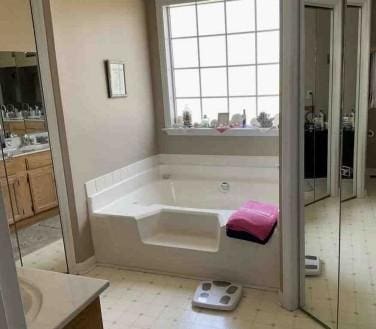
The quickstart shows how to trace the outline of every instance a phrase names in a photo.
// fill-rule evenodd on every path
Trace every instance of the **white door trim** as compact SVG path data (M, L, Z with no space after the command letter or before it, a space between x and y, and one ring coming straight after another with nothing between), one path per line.
M299 0L280 0L281 10L281 94L280 100L281 104L280 129L280 207L281 243L281 276L280 297L282 306L291 311L297 309L299 305L299 223L300 211L299 204L301 204L299 180L300 176L299 160L301 151L300 129L301 109L304 102L304 93L301 88L302 76L301 48L302 40L301 18L304 13L304 2Z
M59 128L55 102L54 92L51 74L50 63L44 14L43 0L30 0L37 48L43 96L46 110L52 156L59 203L60 214L64 238L64 242L67 258L68 268L70 273L76 273L76 259L74 249L74 245L69 204L68 200L65 173L62 155L62 149L60 141L60 132Z
M347 5L357 6L361 8L360 40L358 54L358 71L359 69L357 85L357 107L356 116L357 122L356 126L355 147L354 153L355 161L354 160L355 167L356 187L355 191L357 197L364 197L366 193L365 181L366 173L366 165L368 122L369 98L369 82L370 54L371 22L372 0L347 0Z

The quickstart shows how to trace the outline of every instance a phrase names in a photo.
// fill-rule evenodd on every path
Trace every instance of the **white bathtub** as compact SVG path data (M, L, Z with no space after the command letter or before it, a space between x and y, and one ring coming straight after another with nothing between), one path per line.
M278 204L278 177L277 158L182 156L172 156L160 155L133 165L86 183L92 232L97 263L174 274L199 278L211 278L236 281L247 285L276 288L279 282L279 233L278 228L268 244L264 246L249 242L228 238L225 231L225 226L231 213L243 203L250 199Z

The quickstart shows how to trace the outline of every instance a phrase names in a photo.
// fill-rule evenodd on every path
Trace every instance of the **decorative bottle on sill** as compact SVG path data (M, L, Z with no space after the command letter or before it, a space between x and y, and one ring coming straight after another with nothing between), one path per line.
M188 105L185 105L185 107L183 113L183 121L184 127L192 127L192 115L190 109Z
M206 114L203 117L201 124L201 127L205 128L209 128L210 127L210 123L208 118Z
M246 116L246 111L247 110L243 109L242 122L242 127L245 128L246 126L246 121L247 123Z

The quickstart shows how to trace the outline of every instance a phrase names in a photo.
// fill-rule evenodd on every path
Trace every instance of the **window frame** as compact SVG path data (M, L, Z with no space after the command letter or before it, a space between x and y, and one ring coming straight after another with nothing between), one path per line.
M200 58L198 58L198 67L179 67L177 70L198 69L199 73L200 95L189 97L176 97L175 81L173 61L172 46L172 40L179 40L189 38L187 37L171 37L170 32L170 21L169 6L178 5L188 5L196 2L193 0L155 0L156 4L157 26L160 56L161 77L163 96L165 129L172 128L175 122L177 109L176 100L181 99L200 99L201 117L203 113L203 108L202 101L205 99L227 99L227 111L230 112L230 100L240 98L254 98L256 102L256 114L258 107L258 99L266 97L278 97L278 103L280 103L281 90L279 81L279 90L277 94L259 95L258 87L257 66L278 65L279 79L281 82L281 77L280 73L281 67L281 55L278 62L272 62L258 63L257 55L257 34L265 32L279 32L279 49L281 49L281 25L276 29L257 30L257 24L253 31L232 32L228 33L226 28L224 33L206 35L200 35L197 30L197 35L191 37L197 39L198 44L201 37L224 36L226 45L226 63L222 65L204 66L200 64ZM228 58L228 36L235 35L246 35L252 33L255 37L255 63L247 64L237 64L229 65ZM247 95L230 95L229 90L229 68L235 67L254 67L256 76L255 81L255 93ZM227 77L226 82L227 92L225 96L203 96L201 84L201 70L208 68L225 68ZM197 0L196 5L201 2L206 3L208 0ZM200 57L200 47L198 46L198 57ZM223 0L219 0L216 2L226 2ZM225 11L225 20L227 20L226 15L226 8Z

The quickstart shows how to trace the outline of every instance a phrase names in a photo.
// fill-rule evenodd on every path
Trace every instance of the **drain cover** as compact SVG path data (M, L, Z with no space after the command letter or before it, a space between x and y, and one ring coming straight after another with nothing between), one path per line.
M240 285L225 281L202 281L197 288L192 301L192 305L197 307L213 309L230 311L235 309L239 302L242 295L242 288Z

